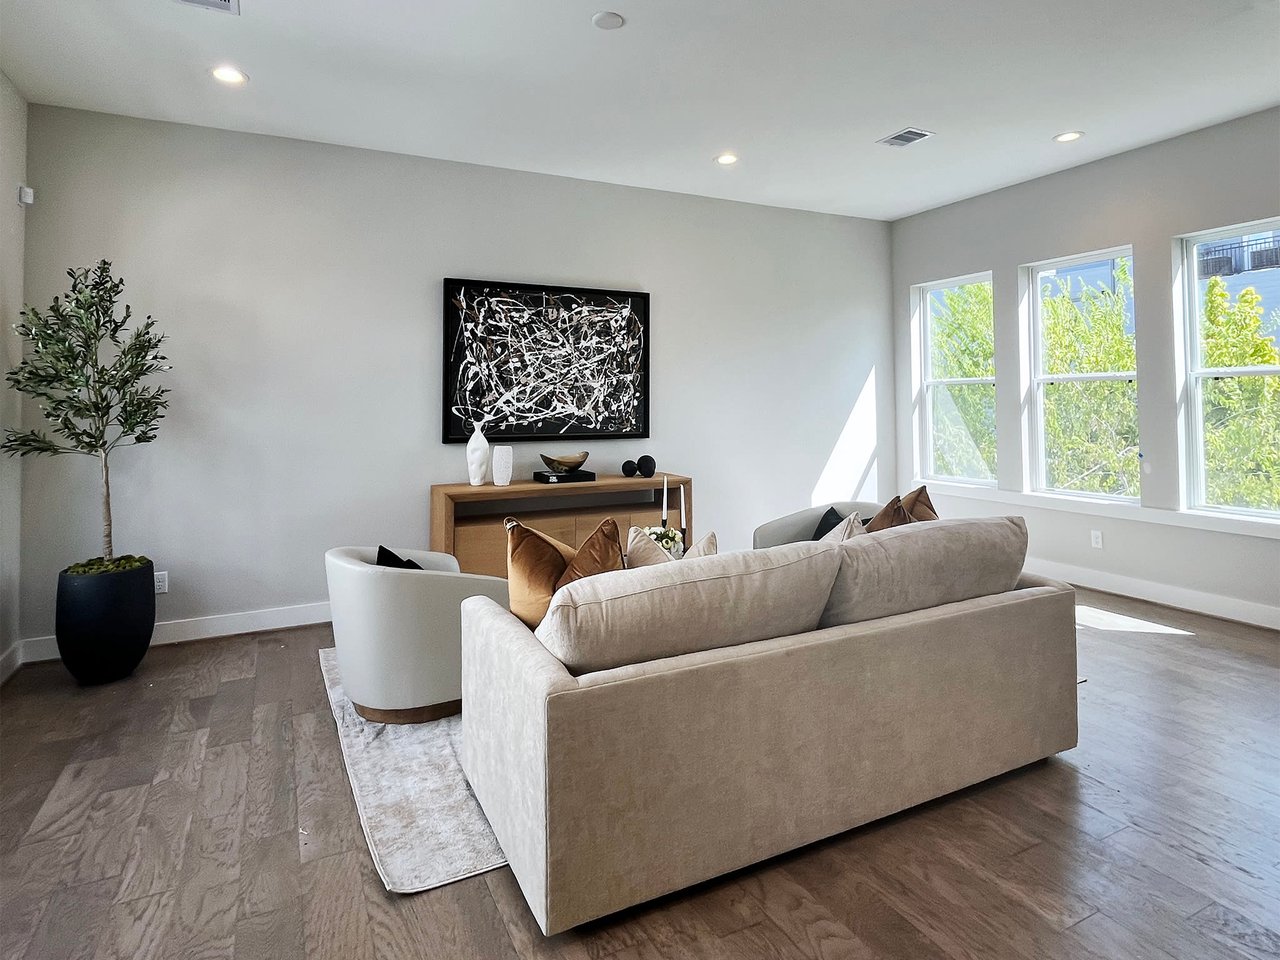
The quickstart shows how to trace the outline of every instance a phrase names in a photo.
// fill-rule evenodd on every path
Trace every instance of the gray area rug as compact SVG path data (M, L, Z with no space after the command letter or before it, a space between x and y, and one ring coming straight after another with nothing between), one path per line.
M342 691L334 650L330 648L318 651L322 672L338 730L342 752L360 818L376 869L389 892L410 893L431 889L503 866L507 861L465 778L457 756L461 733L461 717L455 716L424 724L392 725L369 722L360 717Z

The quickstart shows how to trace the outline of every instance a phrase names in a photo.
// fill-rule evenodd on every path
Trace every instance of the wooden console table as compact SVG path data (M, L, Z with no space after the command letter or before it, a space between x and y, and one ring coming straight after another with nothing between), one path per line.
M601 475L594 482L554 484L518 480L503 488L492 484L473 486L467 483L441 484L431 486L430 550L454 554L463 572L506 577L506 534L503 521L508 515L565 543L579 546L605 517L615 517L624 541L630 526L654 526L660 523L663 474L651 478ZM668 474L668 523L674 527L684 527L687 542L692 542L693 491L691 477ZM680 487L684 487L685 517L680 518Z

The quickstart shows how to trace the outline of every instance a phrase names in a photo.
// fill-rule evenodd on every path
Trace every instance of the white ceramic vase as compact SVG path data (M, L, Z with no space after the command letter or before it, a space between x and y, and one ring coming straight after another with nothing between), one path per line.
M489 444L481 430L483 421L476 420L473 424L473 433L467 442L467 462L470 484L474 486L485 484L489 463Z
M505 445L499 445L492 448L492 469L493 481L496 486L508 486L511 482L513 470L513 447Z

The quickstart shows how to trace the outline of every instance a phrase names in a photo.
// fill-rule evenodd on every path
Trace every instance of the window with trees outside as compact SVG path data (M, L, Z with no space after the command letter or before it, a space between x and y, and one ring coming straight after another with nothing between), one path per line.
M993 298L990 276L920 287L923 354L923 466L926 476L994 484L996 473L995 370Z
M1132 257L1128 250L1088 255L1032 268L1033 418L1035 467L1033 474L1038 489L1072 494L1137 499L1139 492L1139 456L1137 414L1136 350Z
M1280 220L1257 227L1226 230L1191 238L1185 244L1189 331L1191 452L1191 498L1194 505L1245 512L1280 513L1280 349Z

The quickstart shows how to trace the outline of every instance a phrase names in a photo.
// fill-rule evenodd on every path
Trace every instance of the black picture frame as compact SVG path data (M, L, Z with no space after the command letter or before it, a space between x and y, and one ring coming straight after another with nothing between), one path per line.
M443 279L442 442L463 443L469 439L475 414L488 418L482 432L488 439L505 443L558 440L648 439L649 435L650 341L649 293L502 281L449 278ZM505 407L489 411L494 396L502 396ZM576 405L577 415L564 412Z

